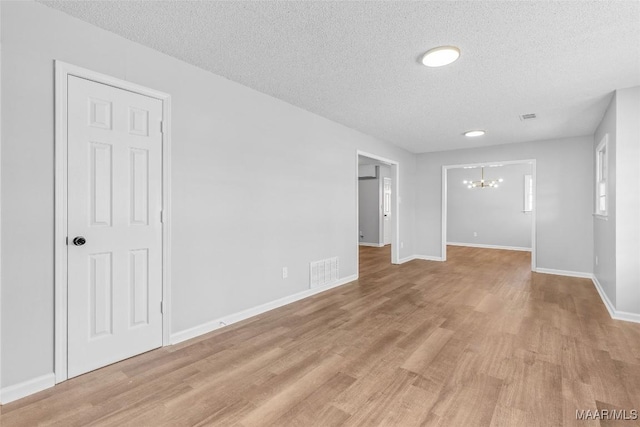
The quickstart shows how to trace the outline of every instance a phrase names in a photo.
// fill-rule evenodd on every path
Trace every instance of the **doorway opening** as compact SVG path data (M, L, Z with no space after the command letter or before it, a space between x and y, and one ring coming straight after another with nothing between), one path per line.
M380 254L386 254L383 258L389 260L391 264L399 264L399 251L400 247L399 236L399 198L398 194L399 170L399 165L397 161L381 157L374 154L357 151L356 156L356 196L357 214L357 258L359 267L361 253L370 253L380 260Z
M447 246L459 246L524 251L531 252L531 270L536 272L536 159L502 161L442 166L442 262L447 260Z

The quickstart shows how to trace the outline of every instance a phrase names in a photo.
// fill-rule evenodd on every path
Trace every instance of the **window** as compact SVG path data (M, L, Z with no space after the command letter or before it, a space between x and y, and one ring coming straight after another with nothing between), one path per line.
M524 212L531 212L533 207L533 182L532 175L524 175Z
M607 183L608 175L608 135L605 135L604 137L597 147L596 152L596 202L595 211L596 215L606 216L608 209L608 187Z

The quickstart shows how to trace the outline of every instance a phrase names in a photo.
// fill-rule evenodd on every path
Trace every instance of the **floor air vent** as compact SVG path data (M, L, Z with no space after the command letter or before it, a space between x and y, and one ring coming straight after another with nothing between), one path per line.
M327 285L337 281L338 279L339 265L337 256L323 260L312 262L310 264L310 289L319 286Z
M534 119L537 117L535 113L530 113L528 114L523 114L519 116L522 121Z

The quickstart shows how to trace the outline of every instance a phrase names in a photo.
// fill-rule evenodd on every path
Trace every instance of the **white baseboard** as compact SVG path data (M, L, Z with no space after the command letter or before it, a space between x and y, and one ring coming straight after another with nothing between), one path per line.
M351 282L358 279L358 274L340 279L333 283L323 286L310 289L291 295L248 309L232 314L214 320L182 331L171 334L170 340L171 344L176 344L213 331L220 328L249 318L280 307L328 290Z
M376 247L383 247L385 246L384 243L375 243L359 242L359 246Z
M433 256L425 255L414 255L414 259L421 260L433 261L442 262L444 261L442 257Z
M590 279L594 276L590 273L561 270L554 269L540 268L536 268L535 272L538 273L556 275L571 277L584 278Z
M601 298L611 317L614 318L615 312L615 308L606 294L603 289L596 276L592 274L592 277L591 277L595 287Z
M616 310L615 310L614 314L612 317L613 319L618 320L636 323L640 323L640 314L627 312Z
M532 249L527 247L504 246L500 245L493 245L479 244L471 243L451 242L447 242L447 245L454 246L472 247L476 248L495 249L531 252Z
M401 264L414 260L421 260L434 261L441 262L444 260L440 257L431 256L425 255L411 255L411 256L403 258L399 260L399 264Z
M640 314L633 313L621 311L616 310L615 306L612 303L604 291L596 276L592 275L592 280L596 289L600 296L612 319L625 321L637 323L640 323Z
M51 373L44 375L17 384L0 389L0 404L6 404L46 389L55 386L55 373Z

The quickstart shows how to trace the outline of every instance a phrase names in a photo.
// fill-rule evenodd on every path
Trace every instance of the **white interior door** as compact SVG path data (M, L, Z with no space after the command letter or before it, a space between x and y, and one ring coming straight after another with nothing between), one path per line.
M162 232L161 221L162 197L162 101L81 78L68 76L68 310L68 378L72 377L161 346L162 342Z
M391 201L392 189L392 179L386 176L383 181L383 241L385 245L390 244L392 240L391 235L391 225L392 211L391 207L392 205Z

